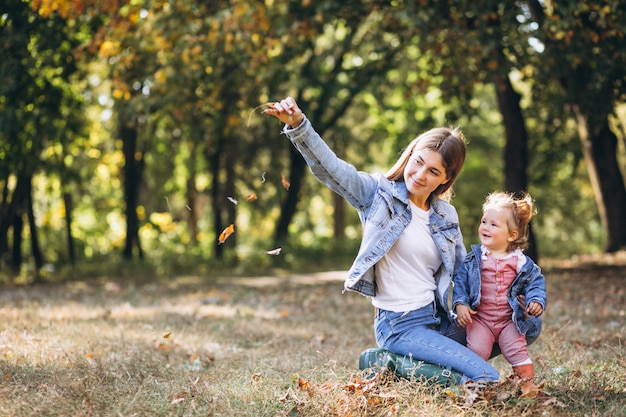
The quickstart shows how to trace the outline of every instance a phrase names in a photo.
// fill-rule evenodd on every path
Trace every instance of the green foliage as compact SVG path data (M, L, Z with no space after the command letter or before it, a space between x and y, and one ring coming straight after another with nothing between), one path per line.
M60 199L66 191L74 198L72 232L80 260L88 263L118 256L126 236L122 171L124 161L115 123L128 118L138 120L140 155L146 163L139 199L140 236L150 262L159 272L206 264L203 270L239 264L239 268L303 266L300 257L317 259L338 249L333 243L334 210L331 193L306 174L282 258L266 256L287 192L280 182L291 170L290 144L279 134L281 126L260 114L263 103L290 94L298 97L303 108L337 153L363 170L383 172L412 137L435 125L460 125L469 139L467 162L455 187L455 199L467 244L473 243L482 200L488 192L502 187L504 133L493 90L493 77L508 69L520 95L530 142L529 189L539 209L534 225L542 255L563 256L600 250L604 237L574 124L554 79L568 71L548 73L561 53L582 72L613 78L614 98L620 97L620 31L615 20L624 10L615 4L559 3L559 10L547 10L545 31L539 31L526 4L490 1L404 2L288 2L235 0L214 2L121 2L119 8L86 0L71 8L68 2L43 0L30 3L14 2L1 19L3 48L0 145L2 182L11 190L14 173L25 160L32 164L38 229L47 259L60 266L70 261L64 232L66 209ZM347 208L344 233L350 249L357 246L361 230L355 211ZM231 222L237 231L221 246L216 245L218 233ZM31 25L32 37L12 24L18 17ZM540 53L532 42L540 38L556 55ZM578 45L585 45L585 59L578 59L570 53ZM576 18L595 24L579 34ZM222 262L217 259L218 250L228 254ZM594 32L609 43L596 42ZM253 192L258 200L245 200ZM611 62L601 69L599 62Z

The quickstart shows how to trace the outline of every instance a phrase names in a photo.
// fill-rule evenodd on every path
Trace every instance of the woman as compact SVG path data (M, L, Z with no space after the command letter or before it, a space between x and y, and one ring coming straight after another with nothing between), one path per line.
M284 132L303 156L314 176L343 197L358 211L363 227L363 238L356 258L348 273L344 288L370 297L376 310L375 325L376 340L379 347L397 354L444 367L449 367L462 374L461 383L467 380L498 381L499 372L479 356L444 334L450 328L448 318L440 311L451 312L453 307L446 300L453 274L460 265L466 253L455 208L446 201L451 188L461 169L465 159L465 139L458 129L436 128L421 134L410 143L396 163L385 176L360 172L352 165L338 158L315 131L292 97L287 97L279 102L271 103L264 113L275 117L286 124Z

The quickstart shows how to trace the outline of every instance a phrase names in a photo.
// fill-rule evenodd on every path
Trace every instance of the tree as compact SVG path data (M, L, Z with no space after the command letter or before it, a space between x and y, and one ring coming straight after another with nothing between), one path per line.
M556 82L562 89L564 98L576 120L581 144L606 236L605 250L609 252L616 251L626 246L626 189L617 156L617 136L611 131L609 119L615 112L617 103L623 103L626 97L626 57L623 52L626 46L626 34L623 23L626 18L626 6L623 2L605 1L593 2L571 1L544 4L534 0L528 0L529 14L539 27L535 34L545 48L538 56L537 69L540 76L537 80L545 83Z
M80 113L74 112L82 101L71 86L72 78L77 69L74 51L81 28L69 28L62 17L44 18L30 9L30 4L20 1L10 1L4 13L0 18L0 37L2 41L0 72L2 80L0 91L0 167L0 183L3 189L0 209L0 260L9 249L8 232L12 228L13 234L13 265L17 270L22 261L21 250L22 216L27 215L30 229L32 252L37 268L42 267L44 260L37 239L37 231L32 196L32 180L37 171L49 169L42 154L45 149L76 138L80 124Z

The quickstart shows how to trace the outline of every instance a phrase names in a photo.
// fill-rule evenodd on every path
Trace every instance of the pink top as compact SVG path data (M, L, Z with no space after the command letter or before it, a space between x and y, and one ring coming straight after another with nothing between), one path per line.
M484 251L482 259L481 284L481 300L478 309L478 314L483 318L494 322L511 320L513 311L507 300L507 295L508 289L517 275L518 257L513 254L499 259L494 257L488 251Z

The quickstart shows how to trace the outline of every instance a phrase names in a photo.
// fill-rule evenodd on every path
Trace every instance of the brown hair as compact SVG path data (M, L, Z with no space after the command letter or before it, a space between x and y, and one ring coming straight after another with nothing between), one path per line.
M483 205L483 211L488 207L493 207L508 210L509 215L507 215L507 224L510 231L518 230L518 235L517 239L509 243L507 250L509 252L516 249L525 250L528 246L528 225L534 214L533 202L531 197L527 192L515 193L510 193L498 191L488 195Z
M385 175L387 179L396 181L403 179L405 167L414 151L427 150L436 151L441 155L443 165L446 171L447 182L441 185L434 190L432 194L449 201L451 194L451 188L461 170L466 156L465 137L459 128L452 128L438 127L427 131L421 134L410 142L394 165L389 169Z

